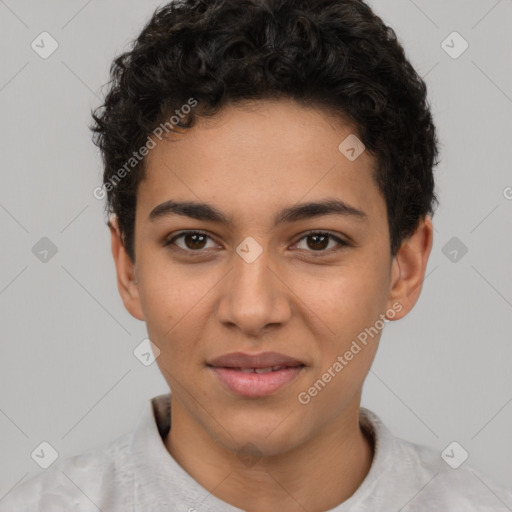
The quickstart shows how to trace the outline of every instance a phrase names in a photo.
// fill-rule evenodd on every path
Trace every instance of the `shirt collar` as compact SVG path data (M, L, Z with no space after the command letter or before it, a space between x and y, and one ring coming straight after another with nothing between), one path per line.
M135 475L134 484L134 511L139 512L168 512L171 506L176 510L204 512L243 512L242 510L231 506L216 497L203 487L184 470L175 460L168 451L163 441L170 428L170 393L154 397L147 402L143 413L137 423L132 440L132 461Z
M217 498L190 476L175 460L167 450L163 440L170 429L170 393L157 396L147 401L144 411L137 423L132 440L132 461L135 475L134 484L134 511L139 512L151 511L158 512L167 512L171 506L184 511L209 512L243 512L242 509L236 508ZM364 407L360 407L360 424L362 428L373 441L374 455L370 470L364 481L350 498L332 510L332 512L345 512L355 505L363 503L373 493L381 476L386 474L389 463L389 458L394 451L396 440L391 433L374 413Z
M393 457L397 449L397 441L388 428L385 426L377 415L368 409L360 407L359 421L362 429L369 438L373 440L373 460L369 471L365 478L353 495L338 506L332 509L332 512L354 512L367 509L363 506L369 502L371 497L379 494L384 487L392 493L393 486L388 486L382 482L389 473Z

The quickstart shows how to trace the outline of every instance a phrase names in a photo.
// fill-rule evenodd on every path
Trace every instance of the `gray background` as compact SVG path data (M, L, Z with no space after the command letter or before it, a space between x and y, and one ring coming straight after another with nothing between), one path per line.
M100 183L101 163L89 133L90 109L100 104L101 86L107 81L110 62L137 35L159 1L0 1L0 33L2 60L0 74L1 158L0 213L2 236L0 291L1 324L0 391L0 498L18 483L43 471L29 455L43 441L48 441L63 458L111 440L132 429L147 399L168 389L155 364L145 367L132 352L146 336L145 324L133 319L125 310L118 295L102 203L91 194ZM510 0L451 1L387 0L371 4L397 32L418 72L426 79L443 148L436 178L441 205L434 216L435 238L423 292L415 310L404 319L387 325L374 366L366 382L363 404L378 413L395 435L441 450L455 440L469 452L469 463L503 485L512 486L512 403L510 330L512 326L512 240L512 177L511 172L512 76L510 72L512 4ZM48 59L42 59L30 46L43 30L49 32L60 46ZM470 44L468 50L454 60L440 45L455 30ZM44 263L31 250L42 237L50 238L58 251ZM447 42L457 50L460 42Z

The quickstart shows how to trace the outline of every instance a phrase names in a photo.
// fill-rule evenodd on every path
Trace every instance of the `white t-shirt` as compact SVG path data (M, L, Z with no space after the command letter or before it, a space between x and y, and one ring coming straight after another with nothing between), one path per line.
M149 399L134 430L105 445L54 463L42 473L11 490L0 502L0 512L133 512L242 512L212 495L188 474L167 451L163 441L170 427L170 393ZM413 512L433 511L440 512L512 512L512 492L498 487L478 472L464 464L453 470L436 451L394 437L374 413L364 408L360 408L360 425L373 437L375 453L369 473L355 493L346 501L334 508L329 512Z

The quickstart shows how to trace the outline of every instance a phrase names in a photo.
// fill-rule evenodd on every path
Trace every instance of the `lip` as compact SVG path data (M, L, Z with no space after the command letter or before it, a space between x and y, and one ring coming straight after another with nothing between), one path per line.
M297 378L305 367L303 361L275 352L267 352L256 354L250 354L239 352L236 352L220 356L210 361L207 365L223 385L234 394L247 397L261 397L271 395ZM264 373L249 372L250 369L260 369L278 367L282 368Z
M207 364L214 367L233 368L264 368L276 366L283 366L292 367L304 365L302 361L280 353L274 352L266 352L255 354L251 354L240 352L234 352L232 353L224 354L208 362Z

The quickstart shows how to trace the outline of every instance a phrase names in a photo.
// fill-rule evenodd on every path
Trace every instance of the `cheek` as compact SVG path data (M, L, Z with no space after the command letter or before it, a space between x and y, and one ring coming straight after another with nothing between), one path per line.
M218 281L218 276L207 272L198 272L197 267L188 269L183 266L171 265L166 261L159 265L154 261L145 266L140 273L139 291L142 309L145 316L149 338L160 348L160 355L157 362L170 370L174 368L184 368L191 365L196 361L190 356L193 352L195 340L200 339L204 326L204 321L209 317L206 310L208 302L208 294Z
M149 338L157 345L160 351L157 363L165 377L171 380L175 378L178 382L190 381L191 376L204 368L204 344L216 344L215 336L220 327L213 325L212 313L224 290L225 282L222 278L228 274L229 267L214 261L207 263L177 263L164 251L142 250L139 261L141 266L138 273L140 278L139 290L142 309L145 316Z
M315 312L322 319L314 324L320 326L313 334L316 345L315 350L314 371L301 390L298 399L301 404L312 404L311 408L306 407L303 413L325 417L334 417L347 406L359 391L369 371L377 350L380 337L385 324L380 316L383 312L386 304L384 291L386 280L379 272L372 272L366 267L366 272L341 272L338 278L331 278L321 286L307 287L305 282L301 293L309 293L307 303L312 304Z
M387 275L384 269L372 262L366 262L361 258L358 262L334 268L323 269L315 275L306 275L297 276L293 289L305 307L316 320L315 325L330 339L342 344L360 332L364 328L374 324L384 310L387 302Z
M212 279L207 272L199 272L196 265L181 265L171 262L170 258L166 258L164 254L154 255L147 253L140 258L143 266L137 270L140 277L139 290L142 308L147 318L147 323L165 332L189 312L193 310L194 306L200 302L213 284Z

